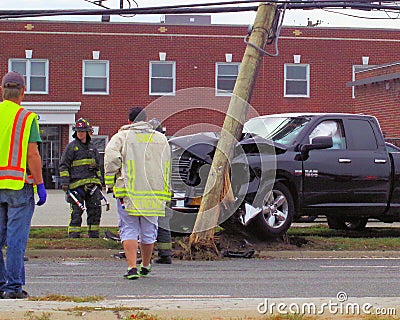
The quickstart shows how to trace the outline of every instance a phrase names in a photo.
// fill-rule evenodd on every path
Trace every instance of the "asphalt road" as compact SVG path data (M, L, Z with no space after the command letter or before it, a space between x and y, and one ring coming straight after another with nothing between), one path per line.
M169 319L178 317L184 319L239 319L244 318L265 319L265 315L277 315L300 312L306 315L315 316L321 314L333 319L341 319L349 315L361 319L372 314L377 315L400 315L398 287L400 280L400 259L234 259L222 261L176 261L171 265L156 265L151 276L132 281L124 279L122 275L126 267L123 260L76 259L49 259L32 259L26 263L27 275L27 284L24 288L33 296L59 295L76 296L101 296L107 298L98 302L79 303L54 301L17 301L0 299L0 319L24 319L27 313L39 317L45 312L60 320L69 319L121 319L121 308L132 310L128 315L139 308L145 312ZM72 316L70 310L75 310ZM81 312L77 310L90 310Z
M98 295L113 299L180 297L218 296L236 298L253 298L274 297L291 298L334 297L340 291L346 292L349 297L398 297L400 284L400 259L272 259L268 260L256 259L233 259L222 261L176 261L171 265L155 265L151 277L143 278L133 281L126 280L122 276L126 269L126 262L122 260L104 260L84 259L52 260L32 259L26 263L27 281L25 289L33 295L59 294L77 296Z

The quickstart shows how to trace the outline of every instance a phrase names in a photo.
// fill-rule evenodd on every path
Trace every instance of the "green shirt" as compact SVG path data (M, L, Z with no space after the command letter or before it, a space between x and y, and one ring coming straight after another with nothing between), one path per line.
M32 123L30 131L29 142L42 142L40 135L39 127L37 118L36 116L32 122Z

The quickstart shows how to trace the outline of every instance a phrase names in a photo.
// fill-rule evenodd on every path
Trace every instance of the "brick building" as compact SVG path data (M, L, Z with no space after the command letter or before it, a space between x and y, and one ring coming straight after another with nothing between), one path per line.
M354 87L355 97L354 112L368 114L376 116L379 120L386 137L396 144L400 146L400 132L398 115L398 111L400 104L400 62L395 62L374 66L361 70L355 74L355 81L349 83L348 86Z
M80 117L86 117L96 128L96 141L101 149L122 124L126 124L128 108L134 105L146 106L150 118L156 117L164 122L168 135L217 129L212 125L221 126L245 48L244 39L247 33L247 26L233 25L198 25L155 23L58 22L32 21L0 21L0 39L3 44L0 56L0 73L4 74L11 69L23 73L26 77L28 87L23 105L39 114L43 141L41 148L44 171L48 187L57 187L58 163L61 152L70 139L72 123ZM284 27L281 31L278 44L279 54L276 58L267 56L263 58L251 102L252 108L249 117L259 114L306 111L317 112L373 112L383 124L383 130L400 137L400 131L375 111L373 105L364 110L354 97L354 86L347 86L347 82L356 80L355 71L397 60L400 49L400 34L399 30L307 27ZM379 100L379 110L386 104L389 112L391 104L387 105L387 99ZM268 45L266 51L276 53L275 45Z

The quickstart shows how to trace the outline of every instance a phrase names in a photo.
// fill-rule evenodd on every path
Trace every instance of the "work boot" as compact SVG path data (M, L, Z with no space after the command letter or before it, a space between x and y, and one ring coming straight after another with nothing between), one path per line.
M26 291L22 290L23 291L15 292L4 292L2 296L3 299L25 299L29 297L29 295Z
M162 256L154 260L155 263L162 264L172 264L172 260L170 256Z
M88 237L91 238L99 238L99 231L89 230L88 233Z
M71 232L68 234L68 238L80 238L80 233L78 232Z

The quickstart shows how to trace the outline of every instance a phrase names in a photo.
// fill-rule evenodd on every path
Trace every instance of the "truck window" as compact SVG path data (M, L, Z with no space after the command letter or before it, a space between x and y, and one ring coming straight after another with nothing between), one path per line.
M378 147L376 137L372 126L369 121L360 119L349 119L349 123L351 130L352 140L354 144L354 148L358 150L376 150Z
M338 121L332 120L327 120L318 124L309 135L309 142L312 143L312 141L315 137L326 136L332 137L333 145L330 149L346 149L346 142L342 126Z

